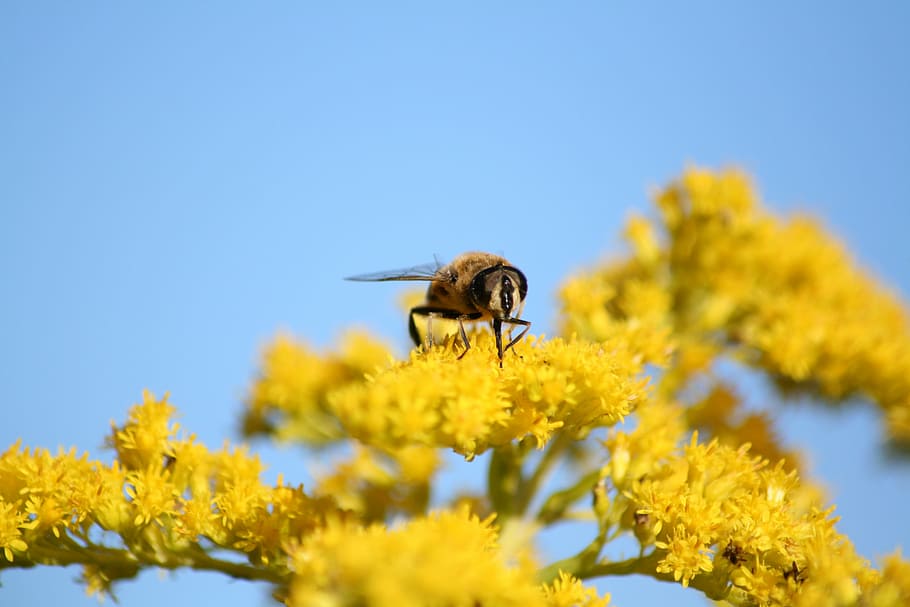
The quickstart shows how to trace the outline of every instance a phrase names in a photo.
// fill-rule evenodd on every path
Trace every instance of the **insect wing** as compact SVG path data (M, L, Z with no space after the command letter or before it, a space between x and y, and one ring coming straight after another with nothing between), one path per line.
M345 280L356 281L432 281L438 279L437 272L442 266L437 261L408 268L397 270L382 271L346 277Z

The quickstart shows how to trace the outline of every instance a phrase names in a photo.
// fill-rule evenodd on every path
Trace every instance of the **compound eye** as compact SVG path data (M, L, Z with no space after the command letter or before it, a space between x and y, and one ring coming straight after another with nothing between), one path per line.
M490 293L486 286L486 278L487 276L485 272L481 272L476 275L472 281L470 287L470 296L475 306L484 308L488 306L490 298Z
M514 274L517 280L518 289L518 293L521 301L525 301L528 289L528 285L527 280L524 274L518 269L510 266L507 270Z

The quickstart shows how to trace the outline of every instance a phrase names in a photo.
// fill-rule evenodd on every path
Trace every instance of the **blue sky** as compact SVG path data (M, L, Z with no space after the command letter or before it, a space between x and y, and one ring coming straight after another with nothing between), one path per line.
M714 167L736 164L749 171L773 209L813 212L848 243L861 263L907 297L910 292L910 206L910 46L905 35L910 13L905 3L767 2L747 6L706 2L463 3L198 3L0 2L0 383L4 390L0 448L19 438L34 446L74 445L98 455L110 419L119 421L144 388L171 393L184 426L213 448L236 436L237 413L261 346L282 328L324 347L350 326L368 327L404 349L407 339L396 286L344 283L341 276L426 262L474 249L503 253L529 276L530 298L525 313L536 331L553 332L554 290L567 273L619 250L618 230L630 211L647 209L648 192L692 163ZM877 414L860 404L835 413L805 405L780 411L781 431L792 444L808 443L814 474L829 485L845 530L866 557L874 558L910 541L903 508L910 498L910 471L881 459ZM156 605L190 596L227 604L264 604L264 588L190 572L162 576L152 571L119 589L123 605ZM94 605L72 581L77 570L4 571L2 603ZM635 579L606 581L617 604L647 603L662 597L701 606L699 595ZM305 480L306 463L299 452L259 446L272 473Z

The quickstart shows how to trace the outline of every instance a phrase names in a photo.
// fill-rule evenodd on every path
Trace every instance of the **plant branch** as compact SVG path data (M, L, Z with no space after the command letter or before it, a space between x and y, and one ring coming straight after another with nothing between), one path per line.
M558 433L554 439L550 441L537 464L530 478L521 482L516 500L516 511L522 514L526 512L537 491L544 482L558 460L558 457L570 443L565 433Z
M573 575L582 579L586 579L614 575L631 575L636 574L645 575L661 581L679 583L670 573L659 573L656 569L663 555L660 551L653 551L649 555L618 561L596 563L585 571ZM689 581L688 587L701 591L711 600L723 600L727 589L718 585L717 580L708 575L698 575Z
M181 568L221 572L238 579L262 581L278 584L286 582L288 574L271 568L261 567L215 558L196 545L192 551L176 552L153 552L137 547L126 549L93 544L83 546L67 536L61 546L43 542L31 544L25 554L17 554L14 562L0 561L0 570L7 568L26 568L49 564L64 566L79 564L84 565L95 565L109 572L117 572L117 578L132 578L144 567L156 567L173 570Z

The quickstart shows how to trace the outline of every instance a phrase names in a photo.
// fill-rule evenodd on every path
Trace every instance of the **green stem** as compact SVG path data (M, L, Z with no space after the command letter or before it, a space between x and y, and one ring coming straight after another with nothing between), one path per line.
M521 485L521 457L518 451L519 447L510 443L493 449L488 474L488 493L493 509L497 513L500 523L503 524L516 513L516 499L518 490Z
M116 572L115 578L133 578L142 567L156 567L172 570L182 568L220 572L239 579L263 581L278 584L286 582L287 574L273 569L256 567L251 565L214 558L197 545L191 552L162 554L136 548L130 549L113 548L94 544L83 546L68 536L62 536L60 546L42 542L33 543L25 554L17 554L14 562L0 561L0 570L7 568L26 568L48 564L64 566L77 564L98 566L110 572Z
M538 522L548 525L562 518L570 506L585 495L590 493L600 478L601 470L595 470L583 475L575 485L553 493L546 499L539 509L535 517Z
M516 511L521 514L525 514L538 489L547 478L557 460L558 456L563 452L570 442L564 433L558 433L554 439L550 441L533 472L530 478L525 481L521 482L516 500Z
M630 575L637 574L649 576L660 581L679 583L671 573L660 573L655 570L664 553L660 551L655 551L648 555L620 561L597 563L576 575L580 579L588 579L605 576L616 575ZM727 590L723 585L719 585L717 580L709 575L698 575L689 581L688 587L701 591L711 600L723 600L727 594Z
M586 570L577 574L580 579L584 579L612 575L623 575L640 574L673 581L672 575L657 573L656 568L660 560L657 551L645 556L632 558L621 561L604 562L596 563Z

